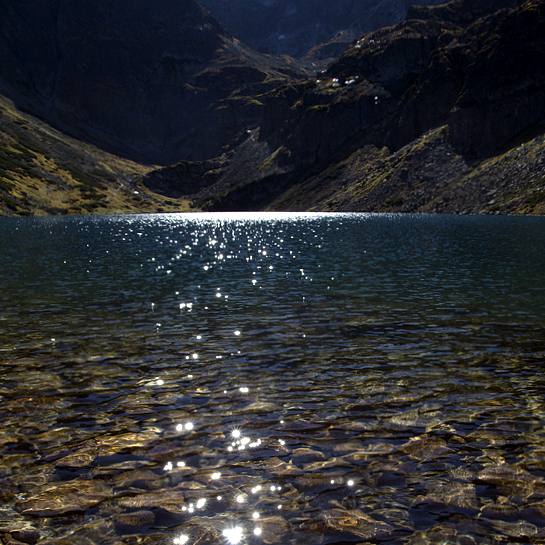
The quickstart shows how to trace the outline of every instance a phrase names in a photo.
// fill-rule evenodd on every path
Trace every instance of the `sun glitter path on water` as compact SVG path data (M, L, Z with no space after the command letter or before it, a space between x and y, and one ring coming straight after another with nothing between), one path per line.
M250 489L235 485L230 490L223 488L224 495L215 494L227 483L222 482L223 472L215 470L207 475L214 491L199 490L198 495L188 495L186 502L181 507L181 511L191 517L200 515L205 517L209 514L218 514L218 502L228 501L231 508L224 512L226 518L223 528L216 528L219 534L228 545L246 544L257 539L259 544L264 534L262 526L272 514L262 513L263 507L257 510L254 502L269 502L271 506L269 511L282 509L282 504L278 504L279 495L284 488L281 484L266 482L266 477L262 483L254 486ZM252 439L239 427L234 427L229 434L229 442L225 451L235 454L245 455L245 449L259 448L262 444L261 439ZM191 525L191 530L186 531L173 538L172 545L190 545L200 540L195 527ZM163 467L164 471L175 476L177 471L192 471L192 468L182 461L174 462L170 461ZM175 431L183 436L188 433L192 433L196 427L194 423L188 421L175 425ZM269 446L274 444L279 446L280 441L276 439L268 442ZM179 473L180 478L188 473ZM237 390L249 390L246 388L238 388ZM221 509L226 507L223 502Z

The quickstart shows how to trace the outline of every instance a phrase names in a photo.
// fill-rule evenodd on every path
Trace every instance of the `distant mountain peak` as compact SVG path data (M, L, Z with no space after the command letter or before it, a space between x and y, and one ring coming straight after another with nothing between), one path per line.
M356 2L351 0L267 0L200 0L202 4L218 17L236 37L254 49L271 54L286 54L302 58L312 49L321 44L331 44L326 48L321 48L310 55L321 58L338 56L346 48L352 38L369 31L394 24L404 19L411 4L438 4L447 0L360 0ZM338 34L344 31L344 36Z

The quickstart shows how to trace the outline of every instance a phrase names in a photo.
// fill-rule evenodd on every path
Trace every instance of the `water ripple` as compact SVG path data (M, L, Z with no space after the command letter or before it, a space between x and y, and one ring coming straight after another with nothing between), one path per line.
M545 535L545 380L541 371L545 356L545 222L538 218L498 218L373 215L255 214L1 219L0 224L0 350L1 482L0 532L25 543L141 544L460 543L541 543Z

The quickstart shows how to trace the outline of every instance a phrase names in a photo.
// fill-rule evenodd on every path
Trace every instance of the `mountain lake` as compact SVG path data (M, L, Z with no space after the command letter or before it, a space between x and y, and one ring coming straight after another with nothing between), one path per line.
M545 543L545 217L336 214L199 213L166 215L16 218L0 218L0 531L5 543L74 544L253 545Z

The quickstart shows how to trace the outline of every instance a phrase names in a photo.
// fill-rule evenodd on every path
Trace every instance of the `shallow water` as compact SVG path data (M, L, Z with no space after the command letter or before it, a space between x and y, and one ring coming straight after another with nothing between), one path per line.
M0 498L0 532L24 541L48 544L177 544L526 543L545 543L545 218L308 214L187 215L0 219Z

